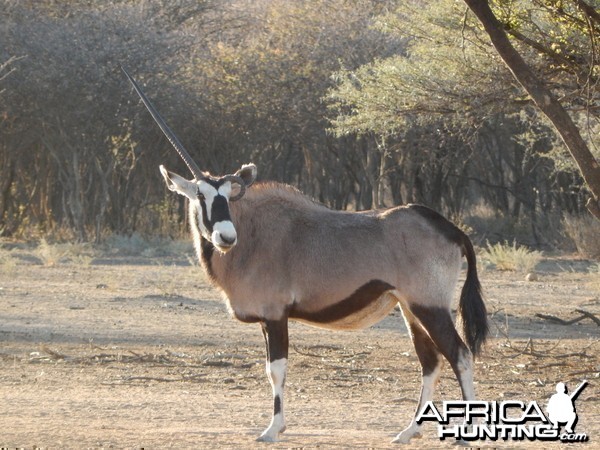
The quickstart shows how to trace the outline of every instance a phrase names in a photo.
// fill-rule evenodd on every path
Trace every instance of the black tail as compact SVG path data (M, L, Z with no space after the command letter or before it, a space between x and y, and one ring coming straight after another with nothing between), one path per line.
M459 307L459 311L462 318L463 328L463 332L469 348L474 356L479 354L482 346L485 342L489 333L486 307L483 301L481 285L478 278L476 264L476 258L472 243L468 237L463 232L462 245L463 252L466 257L468 265L466 280L461 292Z

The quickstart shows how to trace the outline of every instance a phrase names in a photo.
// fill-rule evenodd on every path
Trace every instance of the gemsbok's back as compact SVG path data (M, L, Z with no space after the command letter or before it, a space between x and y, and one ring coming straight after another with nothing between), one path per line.
M325 328L344 330L364 328L377 323L397 305L401 308L422 367L422 388L415 416L432 396L445 358L449 362L459 382L464 400L474 400L473 373L473 355L477 355L488 334L487 315L477 274L475 253L468 237L444 217L424 206L410 205L383 210L357 213L331 210L314 202L292 187L276 183L255 183L256 166L245 165L233 175L215 177L201 171L132 78L126 73L129 79L158 124L191 170L194 180L187 180L160 167L168 188L188 198L190 224L198 256L211 281L223 291L232 315L243 322L261 324L267 347L267 374L273 389L273 416L270 424L258 439L264 441L276 441L285 429L284 410L284 384L287 370L288 348L288 320L295 320ZM451 317L450 307L464 256L468 264L466 280L458 302L466 345L457 332ZM405 443L421 433L415 418L393 441Z

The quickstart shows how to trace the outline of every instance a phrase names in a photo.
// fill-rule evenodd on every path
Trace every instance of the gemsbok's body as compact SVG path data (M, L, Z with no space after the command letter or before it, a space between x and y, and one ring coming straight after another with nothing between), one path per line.
M222 290L232 315L243 322L261 324L267 347L267 374L273 389L273 420L258 440L275 441L285 429L284 410L284 391L288 354L288 320L295 320L325 328L342 330L359 329L375 324L399 305L411 334L422 369L422 387L416 413L431 399L444 359L448 360L458 380L465 400L474 400L473 373L473 355L478 353L488 334L487 316L477 275L475 254L469 238L459 229L440 215L424 206L410 205L383 210L357 213L331 210L314 202L292 187L276 183L257 183L250 188L256 177L256 166L246 165L233 175L214 177L199 169L132 78L127 75L156 121L194 174L194 180L187 180L160 167L168 188L188 198L190 224L197 252L202 265L212 282ZM451 317L450 307L464 256L468 264L466 279L458 302L467 346L457 332ZM404 443L421 433L414 417L411 423L394 441Z

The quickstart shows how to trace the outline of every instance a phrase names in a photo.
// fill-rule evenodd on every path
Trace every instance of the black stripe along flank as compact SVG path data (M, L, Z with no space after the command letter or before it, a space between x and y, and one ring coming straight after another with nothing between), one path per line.
M381 280L372 280L360 287L352 294L348 297L319 311L309 312L300 310L294 305L289 313L289 317L316 323L330 323L338 321L355 313L365 308L380 297L385 292L389 290L394 290L393 286Z

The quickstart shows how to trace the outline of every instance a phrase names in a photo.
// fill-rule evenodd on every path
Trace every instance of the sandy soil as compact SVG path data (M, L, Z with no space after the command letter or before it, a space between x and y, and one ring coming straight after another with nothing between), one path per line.
M12 267L0 267L0 447L84 448L89 447L120 448L402 448L389 442L411 420L420 386L419 366L399 311L371 329L357 332L330 332L292 323L290 367L286 389L288 430L278 444L258 444L253 441L270 421L271 393L264 371L264 346L258 325L241 324L229 317L218 293L207 285L199 268L176 260L114 258L79 266L66 264L49 267L25 260ZM481 272L492 324L492 337L483 356L477 362L475 375L478 398L489 400L535 400L545 405L559 380L574 388L583 378L591 381L576 403L580 418L576 429L589 435L588 448L600 448L600 327L589 318L564 326L536 316L536 312L573 320L579 308L600 317L600 275L589 271L590 263L564 258L545 262L538 281L526 282L523 275L490 271ZM450 369L446 366L435 399L459 399L459 389ZM427 424L422 438L403 448L444 448L452 445L438 440L434 424ZM539 447L540 443L490 442L476 444L491 447ZM559 443L544 443L544 447L561 448Z

